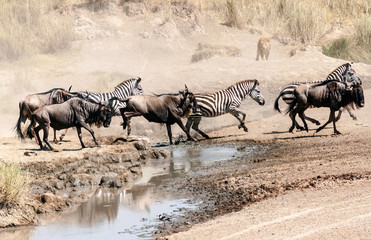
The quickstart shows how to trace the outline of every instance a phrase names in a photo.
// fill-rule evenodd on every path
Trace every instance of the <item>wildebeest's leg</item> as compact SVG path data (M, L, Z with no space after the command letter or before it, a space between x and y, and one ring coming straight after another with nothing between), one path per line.
M173 144L172 140L172 136L171 125L167 123L166 125L169 139L170 143L171 146Z
M85 148L85 146L82 141L81 128L82 127L86 129L91 135L96 145L96 146L100 146L99 145L95 137L94 132L90 127L89 125L83 122L81 123L80 121L81 127L78 126L77 129L78 129L78 127L81 129L77 131L79 132L78 133L81 145L82 145L82 148Z
M205 133L198 128L199 125L202 118L201 116L196 116L198 117L192 117L188 118L186 125L186 127L189 133L190 127L191 126L192 126L192 130L193 129L207 139L211 138Z
M179 117L178 119L177 117L176 122L181 129L185 132L187 136L187 140L197 141L196 140L196 139L192 137L187 129L184 125L181 119Z
M50 125L50 123L47 123L42 127L44 132L43 139L43 140L52 151L57 152L59 151L55 149L50 145L50 144L48 140L49 131Z
M80 126L76 126L77 134L78 132L78 137L80 141L82 148L85 148L86 147L83 142L82 140L82 136L81 127Z
M334 134L342 134L338 131L337 130L335 124L336 120L335 122L335 111L331 109L329 118L327 122L322 126L317 129L316 132L316 133L320 131L324 128L331 122L333 122L334 130Z
M41 125L37 126L36 128L33 126L31 127L31 131L37 141L37 143L40 147L41 150L43 147L41 139L39 135L39 131L41 130Z
M313 118L307 116L303 113L304 114L304 118L307 120L308 120L313 123L317 125L320 125L320 122Z
M228 112L231 114L239 120L240 124L238 127L239 128L243 128L245 132L248 132L248 128L245 126L244 121L246 117L246 114L242 111L237 108L233 108L235 109L232 109ZM243 115L242 116L242 119L239 118L239 114Z

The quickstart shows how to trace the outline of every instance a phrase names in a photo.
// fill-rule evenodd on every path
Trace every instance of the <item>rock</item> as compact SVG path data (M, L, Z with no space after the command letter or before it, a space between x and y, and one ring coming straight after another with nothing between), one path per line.
M99 185L104 187L117 188L121 188L123 186L121 181L118 179L114 177L107 176L103 176L100 181Z

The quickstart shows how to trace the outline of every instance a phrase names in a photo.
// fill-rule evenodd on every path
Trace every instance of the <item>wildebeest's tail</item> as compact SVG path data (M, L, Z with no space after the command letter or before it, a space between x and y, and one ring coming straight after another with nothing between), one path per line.
M23 115L23 111L25 107L25 105L23 101L19 103L19 111L20 111L18 120L16 126L13 128L16 129L17 134L19 138L24 139L24 135L23 135L21 127L21 123L25 123L26 120L24 116Z
M27 132L28 137L32 139L33 137L32 131L31 131L33 124L34 126L34 123L35 119L34 121L34 115L31 115L31 121L28 127Z
M280 98L281 98L283 94L282 95L283 91L281 91L279 95L276 99L274 105L274 109L280 113L281 113L281 110L279 108L279 103L278 102Z

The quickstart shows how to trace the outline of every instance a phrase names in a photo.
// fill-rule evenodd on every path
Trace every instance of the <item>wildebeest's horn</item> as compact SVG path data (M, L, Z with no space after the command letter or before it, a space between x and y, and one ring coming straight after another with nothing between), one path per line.
M188 88L186 84L185 85L185 92L189 93L188 92Z
M72 87L72 85L71 85L68 90L69 93Z

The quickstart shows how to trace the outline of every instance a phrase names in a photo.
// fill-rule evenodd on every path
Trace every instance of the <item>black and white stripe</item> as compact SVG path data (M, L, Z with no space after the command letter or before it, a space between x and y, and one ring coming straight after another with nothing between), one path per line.
M208 136L197 128L200 122L202 117L214 117L229 113L238 119L240 123L239 128L243 127L246 132L247 130L244 124L246 114L239 109L238 109L244 99L249 96L261 105L265 104L265 101L262 95L258 86L259 82L256 80L245 80L236 83L226 89L224 89L214 93L204 93L194 94L197 104L197 111L195 112L188 118L186 126L188 130L192 127L195 130L208 139ZM242 119L238 118L240 113L243 117Z
M116 97L120 99L124 99L132 95L143 95L143 91L141 85L140 86L141 77L136 77L138 78L134 78L126 80L116 86L114 91L112 92L101 93L87 92L80 92L81 96L85 98L87 97L90 101L98 103L107 102L113 97ZM126 103L121 102L113 99L112 104L112 110L113 116L121 116L119 108L122 108L126 106Z

